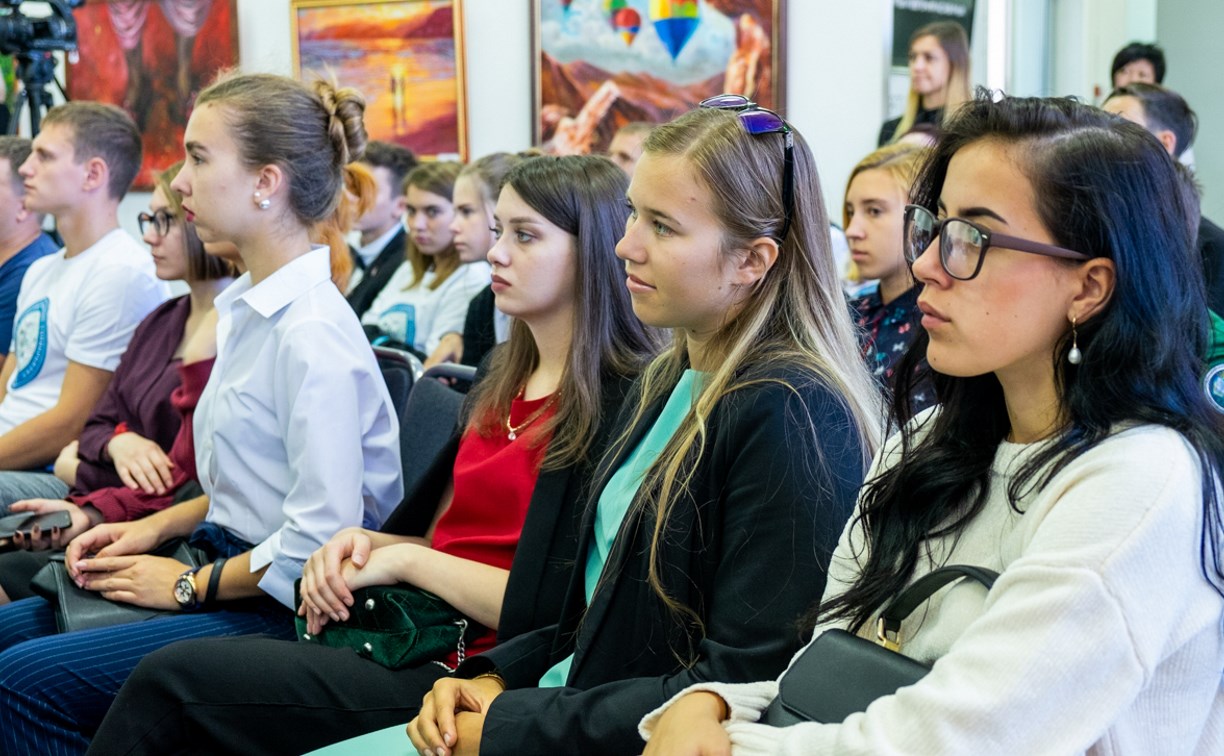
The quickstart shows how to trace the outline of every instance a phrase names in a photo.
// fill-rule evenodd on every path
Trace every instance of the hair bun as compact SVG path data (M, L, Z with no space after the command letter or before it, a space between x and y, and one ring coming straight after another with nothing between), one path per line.
M364 153L368 140L368 136L364 124L365 98L358 90L348 87L340 88L332 82L320 80L314 83L314 89L329 117L328 124L328 132L340 165L345 165L359 159Z

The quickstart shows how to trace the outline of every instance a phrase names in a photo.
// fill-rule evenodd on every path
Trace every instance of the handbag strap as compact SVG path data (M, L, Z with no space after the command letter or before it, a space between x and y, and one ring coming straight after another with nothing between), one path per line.
M989 590L998 577L998 572L984 568L968 565L950 565L932 571L912 584L887 606L881 615L879 621L879 642L896 651L900 641L888 641L888 634L897 634L903 621L919 606L930 598L933 594L953 581L965 578L970 578L980 583Z

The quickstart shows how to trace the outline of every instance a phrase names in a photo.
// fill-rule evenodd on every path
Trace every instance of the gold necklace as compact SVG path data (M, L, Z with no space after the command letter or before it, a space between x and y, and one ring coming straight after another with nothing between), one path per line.
M510 418L510 412L508 412L505 423L509 441L515 441L519 433L545 413L551 406L557 397L560 391L553 393L543 405L516 427L511 425ZM520 391L516 397L517 400L524 395L525 390L525 386Z

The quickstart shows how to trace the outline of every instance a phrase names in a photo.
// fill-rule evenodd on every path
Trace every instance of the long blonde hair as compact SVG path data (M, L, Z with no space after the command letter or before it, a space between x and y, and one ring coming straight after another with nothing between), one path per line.
M853 169L847 181L842 208L843 229L849 229L851 220L848 208L848 200L850 188L857 176L868 170L883 170L894 180L900 192L907 197L922 161L929 152L929 148L906 142L897 142L882 147L872 152L861 160ZM847 278L856 281L860 279L857 266L851 261L848 265Z
M709 351L722 359L704 381L691 410L645 475L633 506L652 511L655 517L650 546L649 579L653 589L673 615L704 632L704 624L694 610L671 598L662 582L660 554L673 510L688 490L707 440L709 420L718 404L731 393L764 383L778 383L795 392L804 387L788 379L762 374L761 368L783 365L809 377L803 382L822 384L841 397L862 441L864 470L879 441L882 419L879 394L861 358L833 260L824 205L812 153L800 135L794 132L794 178L793 219L774 266L750 292L741 310L711 339ZM689 163L714 197L712 211L720 219L723 232L722 252L730 256L759 237L779 237L787 211L782 202L782 135L749 135L732 112L700 108L654 129L644 144L644 154L680 156ZM650 406L670 392L689 363L685 335L676 331L671 345L645 369L632 421L608 452L609 459L623 451L632 429L642 422ZM807 418L814 434L820 418Z
M945 88L945 96L941 124L950 119L961 105L971 99L970 76L970 55L968 39L965 30L960 24L949 21L940 21L922 26L910 36L909 45L911 49L918 39L929 36L934 37L949 60L949 78ZM922 95L915 90L911 84L904 112L889 142L894 142L909 131L914 125L922 103Z

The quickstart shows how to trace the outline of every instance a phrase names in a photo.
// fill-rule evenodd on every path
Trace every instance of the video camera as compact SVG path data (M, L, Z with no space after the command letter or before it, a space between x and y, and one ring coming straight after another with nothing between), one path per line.
M0 16L0 54L27 54L32 52L77 51L77 25L71 10L84 4L84 0L37 0L49 4L52 14L45 17L35 18L22 14L20 8L26 0L0 0L0 13L6 5L11 10L6 14Z

